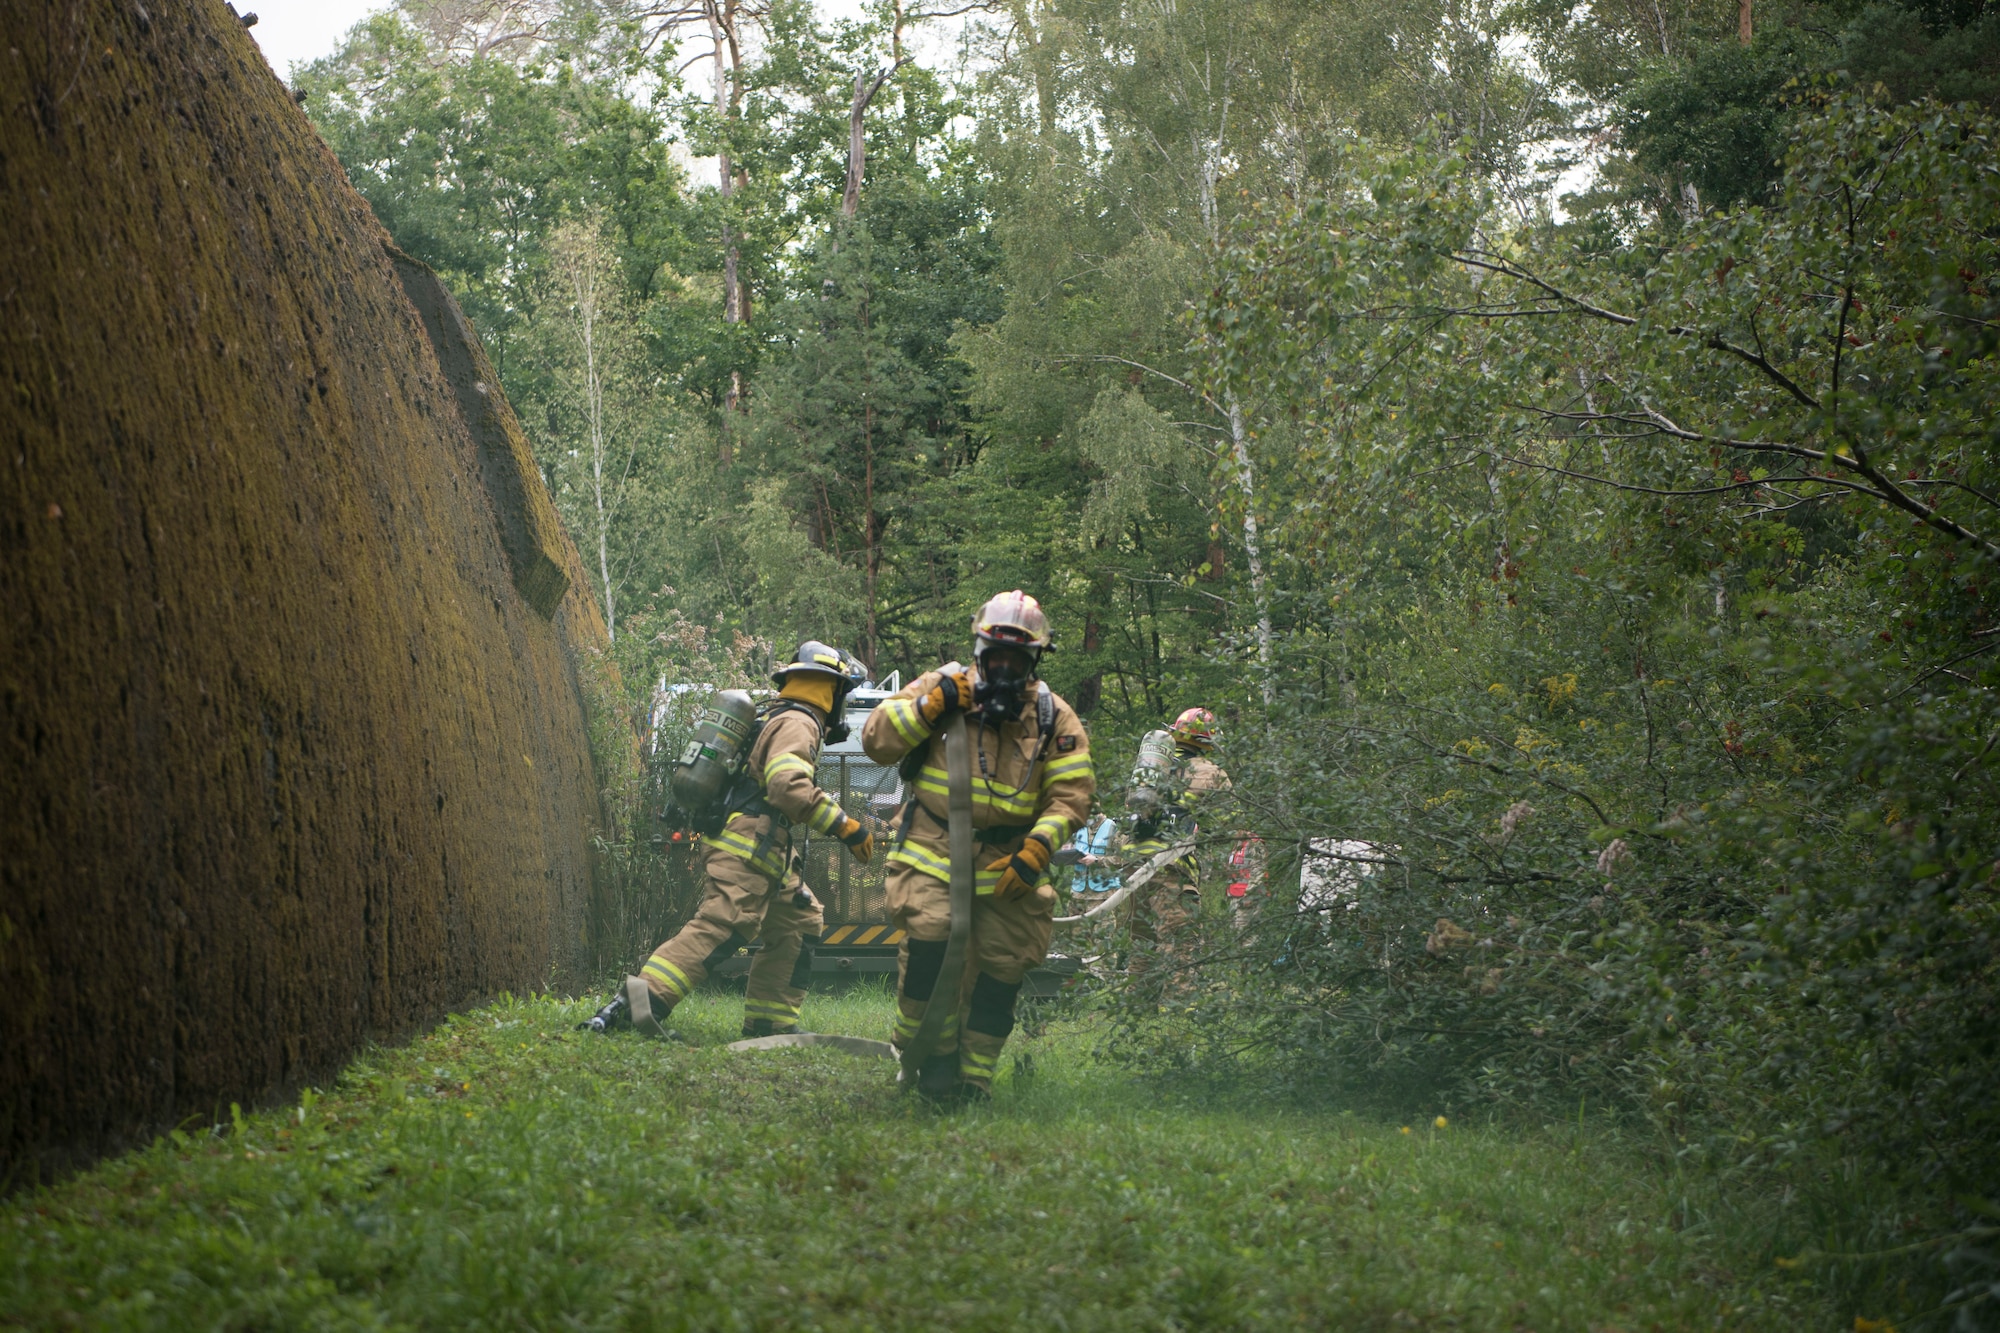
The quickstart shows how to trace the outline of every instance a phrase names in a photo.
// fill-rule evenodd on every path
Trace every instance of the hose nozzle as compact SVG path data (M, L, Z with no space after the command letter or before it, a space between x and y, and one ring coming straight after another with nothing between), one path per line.
M628 1003L622 992L615 996L589 1019L578 1025L578 1030L587 1030L600 1033L604 1033L619 1025L621 1020L630 1021L627 1015Z

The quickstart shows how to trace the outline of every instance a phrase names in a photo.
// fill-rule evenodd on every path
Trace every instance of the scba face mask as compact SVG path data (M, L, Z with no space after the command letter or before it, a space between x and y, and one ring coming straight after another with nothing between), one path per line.
M974 700L986 717L998 721L1011 721L1020 717L1033 681L1033 670L1023 670L1019 664L1009 659L980 663L980 681L975 685ZM989 658L999 656L989 653Z

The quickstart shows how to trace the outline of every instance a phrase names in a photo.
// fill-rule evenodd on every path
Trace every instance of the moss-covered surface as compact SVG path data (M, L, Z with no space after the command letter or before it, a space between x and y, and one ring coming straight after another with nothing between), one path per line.
M510 501L482 472L481 452L368 209L222 0L0 0L0 349L0 867L0 1180L16 1185L186 1117L264 1098L335 1068L370 1034L401 1033L498 990L530 991L572 971L591 948L590 836L599 814L577 668L604 635L568 538L541 533L572 590L551 602L549 570L528 581L552 619L527 604L503 541Z

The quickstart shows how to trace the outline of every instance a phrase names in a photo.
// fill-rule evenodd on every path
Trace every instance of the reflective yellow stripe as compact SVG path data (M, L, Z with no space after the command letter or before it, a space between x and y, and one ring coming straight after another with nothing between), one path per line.
M1038 820L1031 831L1031 836L1038 834L1044 837L1052 848L1061 846L1073 830L1072 824L1067 816L1051 812Z
M843 926L828 934L822 942L826 944L834 944L842 942L855 932L859 928L850 926Z
M1021 822L1033 815L1037 802L1035 796L1023 790L1002 785L989 780L975 779L972 790L974 813L1004 817L1004 822ZM919 791L949 799L947 777L942 769L927 765L920 771L915 785Z
M810 776L814 773L813 765L802 756L791 752L785 752L776 755L767 761L764 770L764 781L768 785L777 774L787 771L800 771Z
M757 841L745 835L726 829L717 835L703 835L702 841L705 845L737 856L755 868L771 876L782 878L785 869L784 865L767 855L760 857L757 853Z
M903 864L948 883L950 879L950 867L948 859L929 852L916 844L907 842L891 852L887 858L890 862Z
M899 1046L907 1046L916 1034L922 1020L904 1014L899 1011L892 1027L892 1042ZM948 1048L956 1039L958 1028L958 1018L955 1014L946 1017L940 1029L938 1045Z
M889 854L888 861L907 865L949 885L950 879L950 866L947 858L938 856L912 843L907 843ZM975 894L988 895L993 893L1007 866L1007 861L1001 859L998 865L991 868L982 864L975 866ZM982 852L975 849L975 861Z
M796 1025L800 1014L800 1006L787 1003L781 1000L767 1000L751 998L745 1000L745 1020L768 1019L775 1024Z
M968 1046L961 1048L960 1052L962 1076L987 1082L991 1081L997 1070L998 1054L988 1055L975 1052Z
M808 814L807 823L814 831L824 834L831 835L846 821L846 816L836 801L831 796L823 796Z
M873 942L877 937L887 930L887 926L876 926L868 929L856 937L854 942L858 945L865 945Z
M1090 755L1086 753L1059 759L1048 764L1044 769L1040 786L1046 788L1053 783L1093 774L1093 765Z
M642 974L649 979L657 981L677 998L685 998L694 986L684 971L662 958L654 955L642 968Z
M922 721L917 700L899 695L890 699L878 706L878 711L885 715L900 737L912 747L921 744L932 734Z

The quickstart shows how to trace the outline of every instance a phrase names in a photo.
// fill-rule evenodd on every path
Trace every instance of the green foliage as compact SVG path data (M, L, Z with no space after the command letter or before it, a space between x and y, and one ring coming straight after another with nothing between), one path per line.
M511 374L511 338L532 304L523 288L537 279L545 244L565 216L601 212L615 226L630 282L646 291L657 265L680 257L689 221L660 119L619 92L619 78L633 72L629 60L605 59L595 22L560 24L552 41L521 64L493 57L454 61L393 11L368 18L337 53L304 68L296 79L308 109L355 184L401 247L443 274L477 326L502 376Z
M705 992L675 1013L693 1048L574 1032L588 1005L512 999L455 1019L405 1048L368 1055L330 1092L186 1133L0 1209L0 1320L45 1328L74 1320L107 1329L226 1327L935 1328L1277 1328L1424 1325L1582 1327L1612 1311L1629 1324L1750 1328L1832 1327L1836 1314L1772 1262L1794 1238L1758 1232L1755 1214L1714 1214L1714 1198L1672 1170L1635 1166L1628 1148L1594 1119L1525 1133L1426 1120L1414 1126L1221 1102L1188 1089L1142 1089L1088 1057L1090 1033L1067 1023L1017 1045L1034 1067L1004 1079L991 1111L939 1116L895 1095L890 1064L813 1051L729 1054L741 1000ZM873 1035L887 1029L892 1005L879 988L810 999L812 1025Z
M658 756L698 695L655 685L758 683L771 652L809 634L866 651L883 675L965 655L969 613L994 590L1024 586L1048 606L1059 642L1045 673L1090 718L1107 805L1137 734L1196 702L1221 712L1245 823L1273 852L1266 898L1251 918L1200 927L1200 1004L1154 978L1115 1002L1122 1057L1381 1108L1491 1106L1531 1121L1602 1106L1691 1168L1788 1194L1816 1252L1892 1255L1811 1270L1843 1291L1936 1288L1934 1258L1995 1193L1996 922L1992 788L1995 505L1995 124L1978 109L1908 101L1932 90L1989 103L1991 21L1974 5L1758 4L1746 47L1738 4L1175 4L1024 0L968 39L985 60L962 86L906 62L863 115L868 169L856 217L840 208L853 82L906 52L895 9L834 23L801 2L775 5L722 109L671 77L687 56L579 5L530 46L471 60L388 18L308 74L309 106L401 244L448 272L490 342L574 531L594 548L624 692L606 712ZM1299 856L1325 838L1372 846L1348 908L1297 911ZM609 258L598 423L579 347L574 255ZM682 182L664 149L672 137L735 166L729 195ZM613 854L632 885L667 875L638 817ZM1555 215L1551 183L1585 141L1603 169ZM724 272L744 277L742 319L724 317ZM658 763L626 776L642 810Z
M1731 42L1700 46L1690 60L1660 63L1623 93L1628 118L1622 132L1638 167L1661 178L1683 180L1697 188L1701 202L1711 208L1762 202L1779 175L1787 131L1787 92L1797 87L1799 70L1820 67L1829 53L1825 45L1783 27L1747 46Z
M1895 100L1908 101L1928 96L1949 102L1972 101L1990 110L2000 109L2000 16L1992 13L1951 13L1957 6L1907 8L1883 2L1868 4L1840 34L1841 65L1861 89L1884 88Z
M1361 155L1329 194L1237 230L1202 318L1216 389L1259 405L1261 470L1317 495L1276 533L1333 592L1293 626L1290 679L1315 658L1341 663L1349 697L1299 687L1282 721L1237 763L1287 842L1334 834L1378 849L1347 910L1298 913L1282 889L1251 927L1212 946L1240 980L1202 1009L1183 1059L1230 1061L1249 1051L1299 1083L1398 1102L1436 1093L1547 1107L1589 1095L1649 1119L1681 1154L1727 1170L1778 1169L1810 1192L1859 1161L1932 1195L1993 1195L2000 923L1990 831L2000 792L1991 786L1995 379L1994 122L1969 110L1833 101L1795 135L1777 198L1611 250L1590 228L1541 228L1487 239L1484 195L1459 161L1424 153Z

